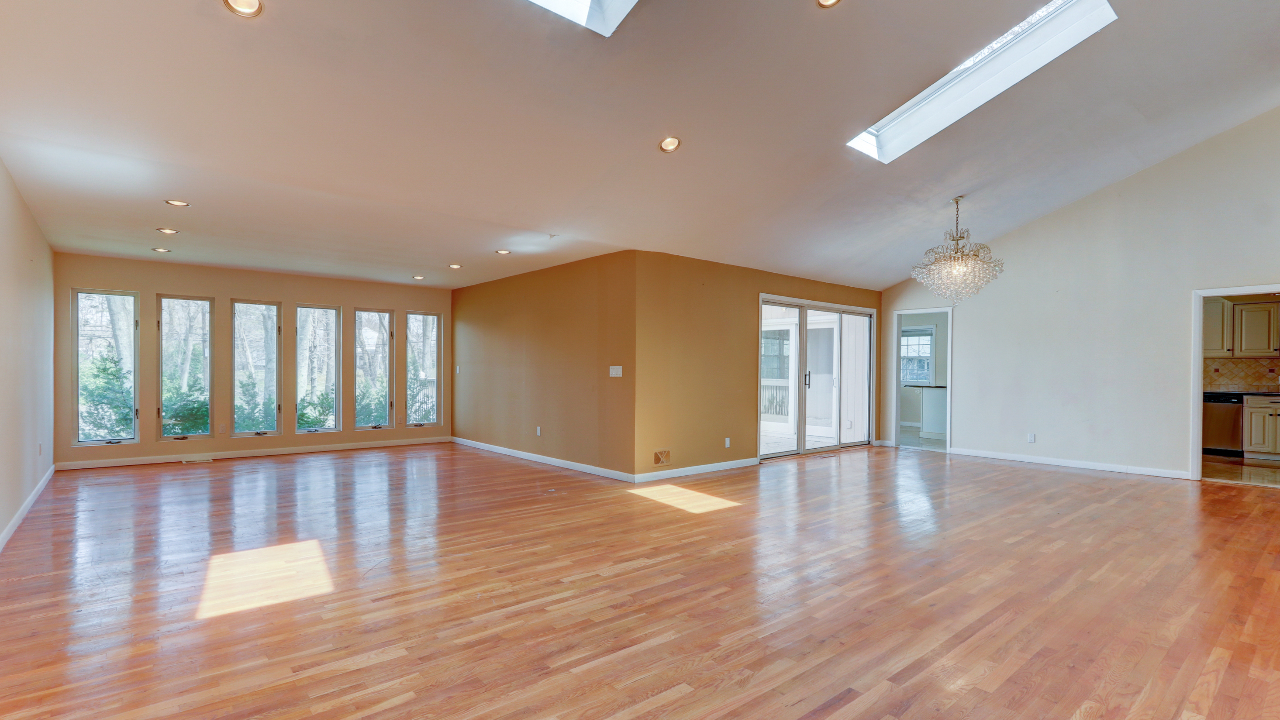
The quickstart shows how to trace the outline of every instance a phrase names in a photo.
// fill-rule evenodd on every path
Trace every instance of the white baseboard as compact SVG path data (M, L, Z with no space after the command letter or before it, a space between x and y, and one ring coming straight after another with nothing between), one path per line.
M949 449L951 454L993 459L998 459L1054 466L1141 475L1189 480L1197 479L1189 472L1123 465L1071 460L1039 456L1032 456L986 451L953 448Z
M905 427L909 427L918 428L923 425L919 422L908 422L904 421L899 423L900 426Z
M8 524L0 535L0 551L2 551L7 542L16 531L25 517L53 476L56 469L52 464L15 515Z
M626 482L633 483L649 482L705 473L751 466L759 464L759 458L752 458L649 473L632 474L525 452L456 437L452 440L459 444L501 454Z
M58 470L102 468L164 463L171 463L271 456L399 446L447 442L452 442L454 438L447 436L430 438L399 440L369 441L365 442L235 451L158 456L60 462L55 465Z

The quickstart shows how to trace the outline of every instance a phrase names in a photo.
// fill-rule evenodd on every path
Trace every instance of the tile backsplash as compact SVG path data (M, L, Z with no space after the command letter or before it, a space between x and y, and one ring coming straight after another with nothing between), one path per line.
M1280 392L1280 358L1249 359L1239 358L1204 358L1203 363L1203 389L1207 391Z

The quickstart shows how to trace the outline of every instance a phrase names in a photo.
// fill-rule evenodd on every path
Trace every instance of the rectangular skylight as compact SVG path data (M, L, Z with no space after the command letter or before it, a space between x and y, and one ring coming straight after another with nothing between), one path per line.
M913 99L849 142L849 146L885 163L891 162L984 104L1117 19L1115 12L1106 0L1054 0L986 47Z
M634 6L638 0L530 0L534 3L574 22L607 37L611 36L618 26Z

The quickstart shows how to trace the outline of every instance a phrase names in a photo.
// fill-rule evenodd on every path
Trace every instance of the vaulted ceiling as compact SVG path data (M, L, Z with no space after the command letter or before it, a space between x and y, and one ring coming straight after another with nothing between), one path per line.
M151 259L158 244L174 249L166 260L382 280L456 287L621 249L655 250L876 289L897 283L951 222L951 197L968 195L965 224L987 241L1278 105L1280 95L1280 3L1258 0L1111 0L1120 20L888 166L844 144L1040 7L1048 0L845 0L827 10L810 0L641 0L609 39L523 0L340 2L336 0L268 0L260 18L238 18L218 0L42 1L5 4L0 25L0 154L55 249ZM684 142L672 155L656 149L671 134ZM182 210L162 204L171 197L192 203ZM156 227L177 227L181 234L163 238Z

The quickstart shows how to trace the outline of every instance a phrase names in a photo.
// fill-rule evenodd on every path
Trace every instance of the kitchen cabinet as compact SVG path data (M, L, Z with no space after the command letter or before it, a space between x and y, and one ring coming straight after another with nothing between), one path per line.
M1234 328L1232 350L1232 357L1280 357L1280 303L1274 302L1233 304Z
M1280 396L1246 396L1243 421L1243 450L1248 454L1262 453L1267 454L1280 454L1280 435L1277 431L1280 426Z
M1233 357L1234 323L1233 303L1225 298L1211 297L1204 300L1203 326L1203 340L1204 358L1226 358Z

